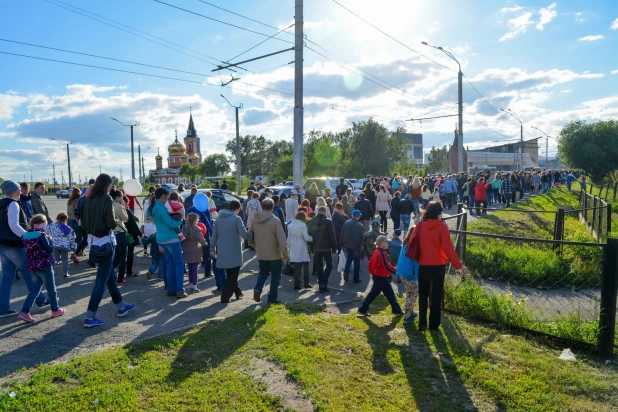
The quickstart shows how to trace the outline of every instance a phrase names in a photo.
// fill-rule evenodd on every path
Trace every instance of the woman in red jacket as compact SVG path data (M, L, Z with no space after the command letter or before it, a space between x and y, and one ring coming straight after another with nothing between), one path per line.
M467 275L468 270L459 259L454 249L448 228L440 218L444 209L439 201L431 201L424 213L422 220L415 228L415 232L410 239L410 245L415 236L420 236L419 281L419 330L424 331L427 327L427 320L428 298L431 297L429 323L430 329L435 330L440 326L441 316L441 307L447 258L455 268L460 269L463 276Z
M475 198L474 196L475 202L477 218L481 216L481 212L480 207L482 203L483 208L482 212L486 215L487 203L487 190L490 190L492 184L490 183L485 184L485 178L481 177L475 187L474 186Z

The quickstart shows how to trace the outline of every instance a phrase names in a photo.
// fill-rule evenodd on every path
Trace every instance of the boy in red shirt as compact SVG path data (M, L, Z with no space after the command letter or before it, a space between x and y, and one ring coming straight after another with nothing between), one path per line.
M396 273L396 268L390 264L387 252L389 242L387 236L378 236L376 240L376 249L373 253L369 261L368 266L369 271L372 276L373 284L369 293L358 310L359 315L367 317L370 304L382 293L384 294L391 306L393 314L398 315L403 315L403 313L388 279L388 276Z

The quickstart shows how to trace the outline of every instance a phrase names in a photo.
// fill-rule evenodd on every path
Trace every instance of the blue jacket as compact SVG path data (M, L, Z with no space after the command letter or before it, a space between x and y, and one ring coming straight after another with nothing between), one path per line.
M457 191L457 183L455 180L451 179L447 179L444 184L444 188L446 193L452 193Z
M399 238L392 238L389 243L389 252L392 258L393 257L399 257L402 246L402 240Z
M33 216L33 211L30 199L30 196L22 195L20 195L20 198L19 203L22 208L24 211L28 220L29 221Z
M164 205L158 201L154 201L153 208L149 208L147 213L149 217L151 217L157 229L156 236L157 243L165 243L174 240L178 240L178 236L175 230L182 225L183 221L176 221L172 219Z
M418 276L419 266L418 262L412 260L407 257L406 258L407 244L402 246L397 265L397 269L396 274L399 276L411 281L418 281Z
M191 207L188 212L187 217L189 213L196 213L199 217L199 221L205 225L207 229L206 236L205 234L205 239L209 244L214 230L214 225L211 216L210 211L206 210L205 212L201 212L197 209L195 207Z

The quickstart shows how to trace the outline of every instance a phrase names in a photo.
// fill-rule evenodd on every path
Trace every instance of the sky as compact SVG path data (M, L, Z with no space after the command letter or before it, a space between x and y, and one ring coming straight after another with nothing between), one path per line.
M131 173L130 130L113 121L111 116L126 124L140 122L134 129L135 155L140 144L147 170L153 168L158 147L164 159L176 132L184 138L191 109L204 155L225 151L226 142L235 137L235 114L221 93L234 105L243 104L240 114L240 134L263 135L272 140L293 140L294 51L289 51L242 65L235 71L211 71L222 62L236 62L293 47L294 0L129 0L0 0L0 178L49 180L55 164L57 180L67 175L66 141L70 141L73 180L94 177L101 171L127 179ZM542 136L540 154L545 155L545 136L531 126L555 137L566 122L577 120L594 121L618 117L618 2L597 0L582 1L410 0L309 0L304 6L304 130L339 131L372 117L393 131L404 126L408 132L423 133L425 150L452 143L457 111L457 63L436 49L421 44L422 40L451 52L460 63L463 74L464 144L472 150L519 139L520 122L499 109L511 109L524 123L524 139ZM556 156L556 142L549 138L549 157ZM420 122L407 119L450 115ZM376 30L359 17L389 35ZM33 45L70 51L52 50Z

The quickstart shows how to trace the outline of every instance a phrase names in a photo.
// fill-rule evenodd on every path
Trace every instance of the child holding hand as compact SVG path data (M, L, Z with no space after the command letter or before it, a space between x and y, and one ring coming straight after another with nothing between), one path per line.
M371 303L382 293L384 294L391 306L394 315L403 315L403 313L388 279L392 274L396 274L396 268L389 263L389 258L387 252L389 246L389 242L386 236L377 236L376 243L377 248L373 253L369 261L368 266L369 271L372 277L373 284L369 293L358 310L358 314L365 317L370 316L368 310Z
M198 266L202 259L203 247L207 244L201 228L197 226L199 216L194 213L189 213L187 224L183 227L182 232L185 238L182 246L183 250L183 254L184 262L188 265L188 270L190 290L193 292L200 292L197 286L198 276Z

